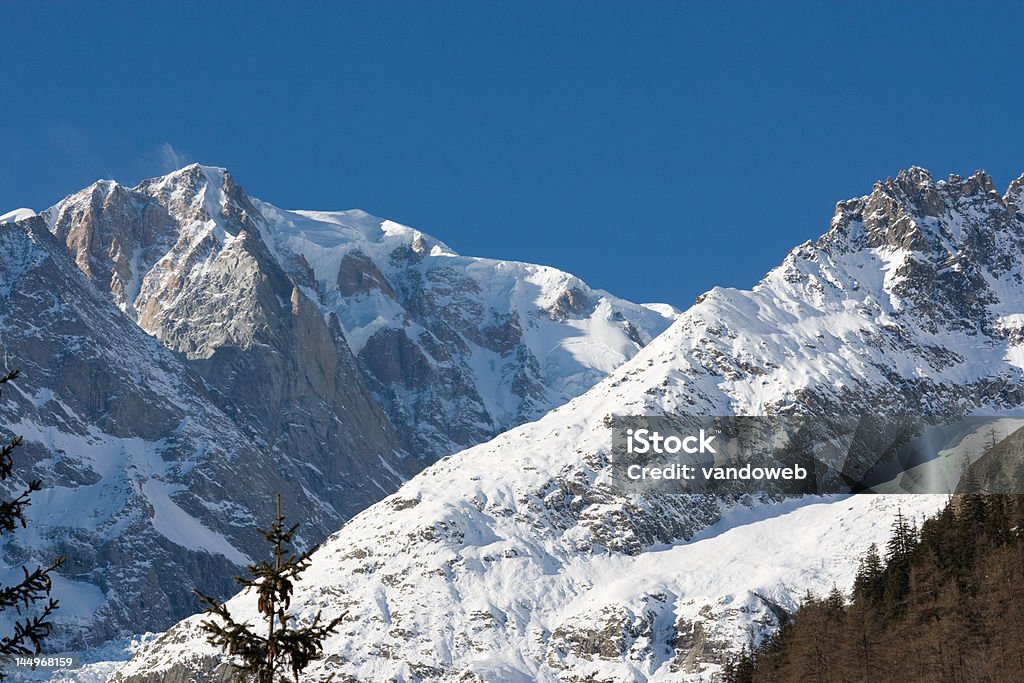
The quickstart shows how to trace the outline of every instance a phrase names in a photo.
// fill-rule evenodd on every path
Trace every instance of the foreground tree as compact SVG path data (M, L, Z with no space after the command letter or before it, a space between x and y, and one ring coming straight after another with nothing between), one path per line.
M13 632L0 637L0 659L6 662L17 656L33 656L41 653L43 640L52 633L53 625L51 619L60 604L51 595L52 583L50 574L63 564L65 558L59 558L47 567L38 567L32 571L22 566L23 578L19 583L11 586L0 586L0 612L6 612L13 609L19 615L13 619ZM0 534L9 534L26 526L25 509L30 503L31 494L41 489L42 483L38 480L31 480L16 498L0 501ZM22 443L22 437L16 435L0 448L0 481L7 482L13 475L14 468L13 453ZM18 378L19 371L15 370L0 376L0 386ZM44 602L42 609L33 616L28 616L30 609L38 603ZM0 680L7 677L0 671Z
M201 626L208 634L208 642L220 648L229 655L237 657L241 664L236 665L243 680L253 683L274 683L288 672L296 683L301 672L314 660L322 656L322 639L336 631L345 614L325 623L319 611L308 625L298 625L294 616L288 612L295 581L309 565L312 550L297 556L290 549L298 524L285 530L279 494L276 500L276 518L270 530L259 530L272 547L272 559L248 566L249 577L235 577L245 592L255 591L258 597L257 606L263 623L261 628L234 619L225 605L199 591L195 591L200 600L209 607L205 612L215 617L202 622Z

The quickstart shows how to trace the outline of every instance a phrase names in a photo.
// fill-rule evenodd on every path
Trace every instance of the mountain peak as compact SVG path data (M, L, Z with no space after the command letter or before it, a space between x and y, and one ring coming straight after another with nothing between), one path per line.
M196 192L203 187L222 188L231 178L230 174L226 168L193 163L163 175L144 180L134 189L143 191L156 188L165 189L189 188Z
M901 169L897 175L897 180L904 182L911 182L918 185L933 183L933 178L930 172L925 168L914 165L906 169Z
M1004 201L1008 210L1020 215L1024 214L1024 174L1023 174L1011 182L1004 196Z
M236 233L239 227L247 224L250 218L258 213L244 189L235 182L230 172L225 168L194 163L165 175L145 180L135 187L133 191L150 197L165 206L172 215L188 220L202 222L213 220L231 234Z
M954 173L949 175L945 180L936 180L928 170L918 166L912 166L900 170L895 177L875 182L870 196L883 195L906 202L919 203L931 193L936 191L949 193L950 196L963 197L979 196L997 198L999 194L992 178L986 171L979 169L966 178Z
M915 166L900 171L895 177L876 182L868 195L839 202L828 232L819 239L817 245L833 254L837 251L857 251L867 248L905 249L942 260L955 253L971 252L978 255L977 243L996 240L1008 247L1021 239L1019 224L1009 218L1023 202L1024 178L1013 182L1004 197L1000 195L990 175L980 170L965 178L953 173L944 180L935 180L927 170ZM971 217L986 216L985 220L967 220Z
M0 224L5 223L13 223L33 217L38 214L33 210L28 208L18 208L0 215Z
M163 178L171 178L185 176L203 176L209 182L216 185L222 183L225 176L229 175L229 171L224 167L201 164L197 162L182 167L164 175Z

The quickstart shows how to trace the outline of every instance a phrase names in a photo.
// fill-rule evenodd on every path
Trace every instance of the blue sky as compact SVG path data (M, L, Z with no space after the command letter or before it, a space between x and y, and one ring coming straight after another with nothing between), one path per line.
M686 305L712 285L750 287L793 246L826 230L836 200L869 192L872 182L914 163L941 175L987 169L1001 187L1024 171L1024 82L1019 72L1024 3L471 2L401 3L0 3L0 212L22 206L40 209L102 176L133 183L191 160L228 167L251 193L284 208L334 209L358 207L428 231L462 253L549 263L626 298Z

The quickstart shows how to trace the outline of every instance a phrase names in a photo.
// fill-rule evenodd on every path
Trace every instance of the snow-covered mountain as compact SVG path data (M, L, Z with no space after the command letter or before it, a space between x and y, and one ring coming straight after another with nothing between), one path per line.
M594 385L668 327L677 313L670 305L636 305L591 288L575 276L553 268L525 263L459 256L443 243L416 230L357 211L335 212L284 211L256 202L264 221L264 235L297 279L307 279L327 312L337 315L350 348L359 360L368 382L415 456L428 461L460 450L541 415Z
M288 509L303 510L303 545L318 543L355 513L382 498L446 450L478 442L584 390L669 324L673 310L637 306L591 289L570 275L541 266L460 257L447 250L421 255L419 244L440 244L416 231L355 212L310 216L280 210L249 197L225 170L195 165L131 188L102 180L41 213L14 211L0 223L0 343L5 367L20 367L24 375L0 400L0 425L27 440L18 453L20 471L47 484L34 500L30 527L4 545L4 562L12 566L65 554L69 558L58 582L62 644L77 649L147 630L162 630L197 609L191 588L228 596L241 565L259 551L254 527L266 524L275 491L283 493ZM374 299L372 282L393 293L395 300Z
M327 641L325 658L314 664L308 680L382 681L628 681L683 680L711 672L725 647L735 647L773 627L777 611L809 588L821 591L851 582L855 554L884 537L897 508L918 516L942 506L944 496L828 498L755 505L753 500L728 501L702 496L626 493L616 487L609 468L610 416L626 414L960 414L1021 412L1024 336L1024 177L1001 196L985 173L936 181L923 169L913 168L875 186L869 195L838 204L830 229L815 243L802 244L750 291L716 288L699 299L672 327L589 391L542 418L436 463L389 497L355 517L318 550L307 580L299 585L293 606L308 614L322 608L326 617L348 611L342 632ZM122 668L117 681L213 680L216 659L191 617L173 628ZM230 603L240 616L254 614L252 596L239 595Z
M25 208L19 208L0 215L0 224L5 223L12 223L21 220L26 220L36 215L35 211Z
M285 211L249 197L224 169L194 165L130 189L104 180L70 197L44 213L83 271L109 292L120 309L165 345L203 363L210 384L226 394L241 411L255 412L271 438L305 411L281 409L293 403L290 393L273 399L281 387L265 387L254 395L253 377L278 378L280 369L226 357L229 349L265 346L285 355L294 350L290 340L272 337L255 344L260 329L271 328L290 305L320 310L335 343L345 343L357 359L365 381L397 429L404 448L421 462L430 462L540 415L592 386L668 326L677 312L665 305L639 306L593 289L572 275L545 266L460 256L439 241L416 230L357 211L337 212ZM330 362L331 350L320 349L316 363ZM306 353L292 359L301 364Z

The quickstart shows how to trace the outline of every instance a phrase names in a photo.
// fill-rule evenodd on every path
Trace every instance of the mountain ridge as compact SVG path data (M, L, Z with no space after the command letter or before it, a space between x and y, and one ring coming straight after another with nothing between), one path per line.
M723 649L770 632L778 618L764 599L783 605L805 589L828 590L825 581L851 580L854 566L840 565L842 576L823 570L830 553L840 555L848 536L879 541L900 507L924 515L944 504L945 496L834 498L818 501L812 518L828 522L804 555L799 525L756 526L741 520L779 514L779 502L758 509L753 501L627 493L616 489L609 467L607 420L611 415L692 414L1022 414L1024 297L1024 217L1015 194L998 195L984 175L939 180L912 168L857 199L842 202L821 241L798 246L750 291L714 288L678 317L671 327L593 388L541 418L436 463L379 504L356 516L322 546L294 602L301 614L324 607L326 616L348 610L346 629L326 642L325 659L313 664L312 681L334 673L355 681L412 678L434 681L549 680L705 680L719 669ZM172 628L121 669L118 681L180 680L212 669L216 661L191 618ZM762 559L772 571L752 571L721 586L672 569L686 560L693 539L726 516L753 535L711 557L740 562L750 541L779 549ZM665 577L652 583L624 580L640 567ZM239 615L252 615L251 600L242 594L230 602ZM784 562L789 547L800 547L803 565Z
M591 288L576 277L553 268L525 263L459 256L441 241L417 230L361 212L286 211L250 197L224 168L195 164L130 188L102 180L43 212L55 232L63 236L87 273L93 260L110 262L99 268L117 304L144 329L186 354L209 353L218 346L193 337L208 333L211 326L203 320L194 333L186 329L194 311L177 311L176 302L196 288L184 266L200 266L239 238L255 246L261 271L295 282L301 298L317 306L331 326L336 317L342 337L356 357L365 378L413 456L425 463L490 437L508 427L537 417L588 387L663 330L675 315L674 309L636 305ZM118 193L121 213L135 211L138 234L115 227L120 239L93 229L82 206L86 195L94 208L101 192L106 207Z

